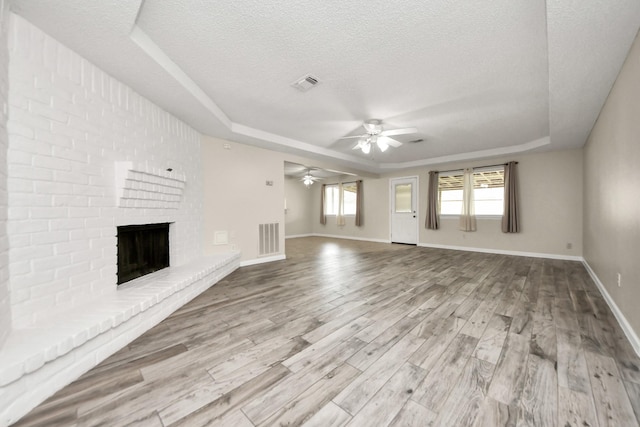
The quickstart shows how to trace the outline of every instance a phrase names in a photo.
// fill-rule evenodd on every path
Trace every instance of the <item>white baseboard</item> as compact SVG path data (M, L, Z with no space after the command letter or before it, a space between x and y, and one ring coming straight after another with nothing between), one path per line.
M348 236L334 235L314 233L308 236L313 237L321 237L341 239L363 241L381 243L391 243L391 241L386 239L378 239L364 238L352 236Z
M425 243L418 243L418 247L427 247L432 248L465 251L486 253L507 255L529 257L577 261L583 261L582 256L576 256L530 252L505 250L486 248L482 248L459 246L445 245Z
M446 245L423 243L418 243L417 246L422 247L477 252L498 254L529 257L577 261L582 262L584 259L580 256L576 256L542 253L504 250L496 249ZM342 239L374 242L381 243L391 243L391 240L385 239L377 239L363 238L351 236L332 235L328 234L311 233L302 235L290 236L286 238L309 237L321 237Z
M637 355L640 357L640 340L638 336L606 289L604 285L592 269L586 260L581 260L587 271L595 283L606 302L616 318L625 335L629 341Z
M311 234L297 234L299 235L295 235L285 236L285 239L298 238L307 237L311 237L315 235Z
M248 266L253 265L271 262L275 261L284 260L286 259L286 255L282 254L280 255L274 255L274 256L258 258L250 260L241 261L240 263L240 267Z

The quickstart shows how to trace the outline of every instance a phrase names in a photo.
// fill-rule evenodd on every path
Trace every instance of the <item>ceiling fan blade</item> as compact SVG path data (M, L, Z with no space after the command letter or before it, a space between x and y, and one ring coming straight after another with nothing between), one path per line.
M387 136L379 136L378 139L378 141L382 141L382 142L387 144L388 145L396 148L402 145L402 143L401 142Z
M417 128L403 128L399 129L387 130L380 133L381 136L388 136L399 135L417 133Z
M362 138L367 135L358 135L354 136L349 136L338 138L341 139L349 139L358 138Z

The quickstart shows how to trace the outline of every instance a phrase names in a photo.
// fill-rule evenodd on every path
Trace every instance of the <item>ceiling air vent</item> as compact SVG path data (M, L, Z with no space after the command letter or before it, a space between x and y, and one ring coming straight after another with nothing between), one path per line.
M319 83L319 80L315 77L309 74L298 79L290 85L303 92L307 91Z

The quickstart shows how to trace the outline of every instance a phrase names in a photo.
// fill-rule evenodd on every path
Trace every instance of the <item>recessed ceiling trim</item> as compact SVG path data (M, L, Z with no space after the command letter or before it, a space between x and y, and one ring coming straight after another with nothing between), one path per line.
M409 23L409 30L398 33L374 25L352 27L366 1L346 2L347 7L329 10L320 1L298 8L275 0L245 0L214 5L207 2L170 1L88 2L81 0L12 0L11 9L78 54L203 134L336 164L377 174L403 168L535 150L536 144L523 143L547 134L552 140L536 150L582 147L639 28L640 4L639 0L589 1L578 9L571 1L521 2L511 9L509 0L493 3L491 8L473 3L411 0L381 2L367 19L387 23L390 15ZM409 139L431 137L430 144L413 145L388 155L364 156L335 141L342 135L350 134L352 124L374 115L400 126L415 126L425 132ZM285 88L290 79L311 71L321 76L321 91L302 94ZM411 55L412 41L421 41L421 55ZM233 133L250 127L283 137L251 132ZM359 157L340 161L339 153ZM407 65L398 69L393 65L404 58ZM424 16L430 16L430 26L421 26ZM233 126L232 118L247 128ZM309 150L311 144L326 150ZM424 69L429 70L429 80L424 78ZM367 55L374 44L375 55ZM474 31L460 31L461 25Z
M160 66L189 92L222 123L233 133L300 150L310 153L350 162L369 168L379 168L385 170L402 169L490 157L525 152L550 144L550 137L546 137L520 145L458 154L408 162L394 163L377 163L354 156L321 147L233 122L215 102L174 62L153 41L140 27L134 24L130 37L136 44Z
M189 92L223 124L232 132L241 135L259 139L291 148L302 150L310 153L317 154L340 160L348 161L366 167L377 167L376 163L367 161L355 156L340 153L300 141L278 135L233 122L215 102L173 61L167 55L140 27L134 25L129 37L151 58Z
M231 130L232 123L229 117L222 110L174 61L170 59L164 51L157 45L153 41L140 27L134 25L130 35L131 40L135 43L150 57L189 92L223 124Z
M448 163L460 161L465 161L500 156L525 152L533 150L550 144L550 137L547 136L542 138L523 144L506 147L476 151L421 160L409 162L397 163L383 163L378 166L383 169L400 169Z
M385 170L400 169L491 157L528 151L537 148L550 144L550 137L546 137L520 145L451 155L408 162L388 163L378 163L314 145L233 122L219 106L139 27L134 25L130 34L131 40L135 43L150 57L190 93L225 126L233 133L253 138L310 153L350 162L366 168L372 168Z
M233 133L277 144L282 146L353 163L369 168L373 167L387 170L394 169L401 169L468 160L525 152L550 144L549 136L523 144L514 146L463 153L409 162L393 163L377 163L354 156L321 147L233 122L215 102L174 62L153 41L140 27L134 25L129 37L150 57L189 92L223 124Z

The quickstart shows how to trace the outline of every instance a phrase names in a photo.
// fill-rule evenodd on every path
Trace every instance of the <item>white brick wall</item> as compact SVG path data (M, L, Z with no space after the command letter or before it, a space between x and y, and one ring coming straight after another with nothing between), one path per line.
M116 292L116 229L118 225L171 222L171 265L179 265L202 255L201 240L203 216L202 198L203 188L199 133L128 88L18 16L11 15L9 80L8 165L8 224L11 314L14 328L26 327L41 319L83 304L91 297ZM163 170L170 168L186 177L184 191L177 209L133 209L116 206L115 164L125 161ZM0 276L0 305L7 298L6 281ZM4 231L0 229L0 266L5 242ZM4 205L2 175L0 169L0 205ZM6 90L6 80L0 76L0 91ZM7 316L2 314L0 326L8 324ZM0 51L0 69L6 55ZM0 145L7 143L0 134Z
M199 134L49 37L23 19L7 12L8 31L0 34L0 102L8 101L8 109L0 110L0 217L7 216L0 223L0 346L0 405L0 426L13 423L47 397L162 320L166 316L238 267L241 254L234 253L202 258L201 237L203 229L203 183ZM170 221L171 267L134 281L117 290L116 281L116 226ZM122 165L130 165L123 179L115 180ZM5 12L4 1L0 0L0 10Z
M6 126L7 120L8 78L9 54L7 46L8 42L9 15L7 1L0 0L0 349L11 330L11 313L9 287L8 251L7 220L7 153L8 139Z

